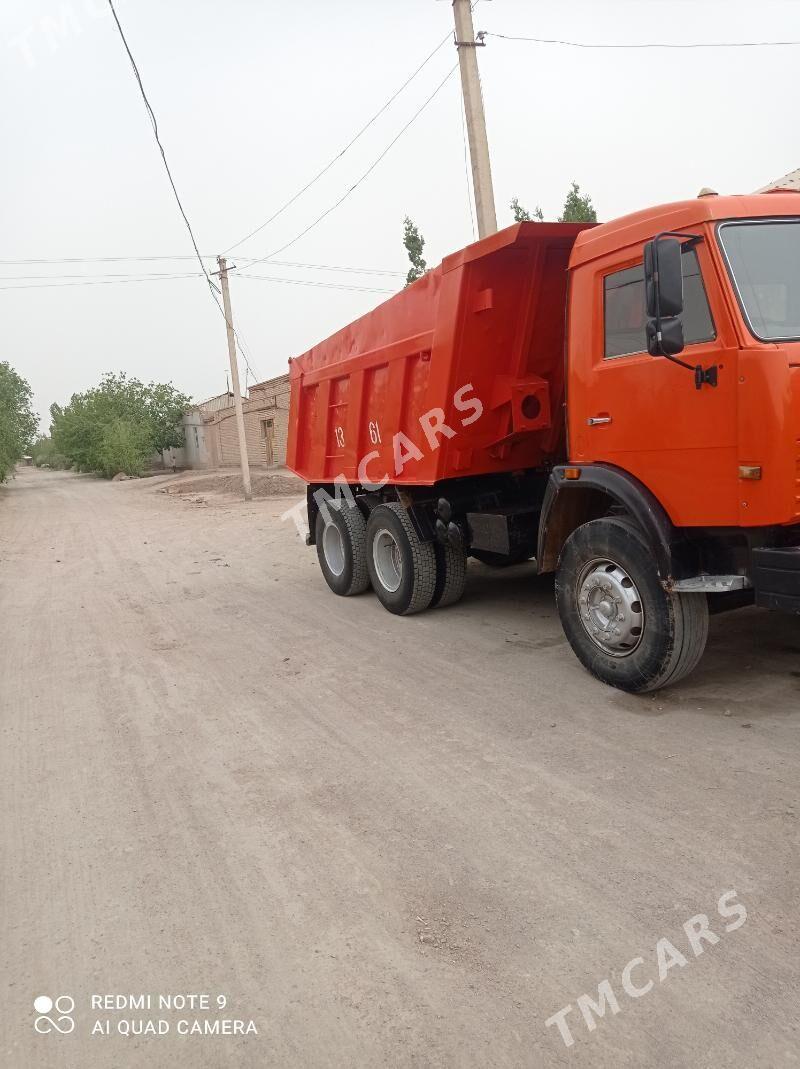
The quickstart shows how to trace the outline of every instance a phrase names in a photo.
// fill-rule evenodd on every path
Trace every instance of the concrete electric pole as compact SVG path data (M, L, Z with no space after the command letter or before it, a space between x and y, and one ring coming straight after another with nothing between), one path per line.
M233 325L226 260L223 256L218 256L219 275L221 282L224 312L226 323L232 386L239 444L244 496L245 501L250 501L252 496L248 454L239 379L236 349L236 339Z
M468 133L479 238L483 238L497 232L497 223L484 109L480 86L476 48L481 44L475 40L471 0L453 0L456 44L458 48L463 97Z

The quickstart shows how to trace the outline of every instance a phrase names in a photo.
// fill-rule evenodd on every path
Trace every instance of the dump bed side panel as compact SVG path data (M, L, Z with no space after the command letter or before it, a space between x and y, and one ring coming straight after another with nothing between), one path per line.
M327 482L341 475L349 481L357 481L360 461L371 453L379 453L366 462L370 478L378 481L384 472L394 472L393 441L429 394L428 374L442 275L440 267L413 285L290 363L291 393L289 441L287 447L287 465L309 482Z
M340 476L351 482L381 482L427 486L442 479L537 466L563 452L564 332L568 256L581 224L520 224L457 253L413 285L290 363L292 386L288 465L308 482L329 482Z

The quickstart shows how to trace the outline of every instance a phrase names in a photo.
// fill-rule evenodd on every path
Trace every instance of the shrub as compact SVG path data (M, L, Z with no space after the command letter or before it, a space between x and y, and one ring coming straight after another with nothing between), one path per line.
M142 470L151 453L183 444L181 418L190 400L170 384L144 383L123 374L106 374L98 386L80 394L74 394L67 406L51 405L52 424L51 433L55 450L68 458L79 471L96 471L108 475L120 472L133 473Z
M15 372L7 362L0 362L0 483L4 480L15 465L27 451L34 437L38 420L32 410L32 392L28 383Z
M139 425L125 419L115 419L103 429L99 450L100 469L105 476L112 477L120 472L133 476L141 475L145 469L152 450L152 438L148 430Z

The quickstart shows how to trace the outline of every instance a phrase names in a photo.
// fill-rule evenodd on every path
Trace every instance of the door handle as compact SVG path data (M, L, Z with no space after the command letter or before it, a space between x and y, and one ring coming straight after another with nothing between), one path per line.
M589 417L587 420L587 426L593 426L607 424L612 424L612 417L608 416L603 416L601 417Z

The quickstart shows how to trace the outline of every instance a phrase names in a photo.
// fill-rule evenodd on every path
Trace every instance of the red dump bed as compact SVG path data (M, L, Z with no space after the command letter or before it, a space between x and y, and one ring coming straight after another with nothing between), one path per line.
M429 485L443 479L534 467L564 452L564 333L568 259L575 239L586 224L521 223L446 258L438 268L290 363L291 399L287 465L309 483L329 483L339 476L352 483L360 482ZM440 409L449 432L434 431L442 417L432 410Z

